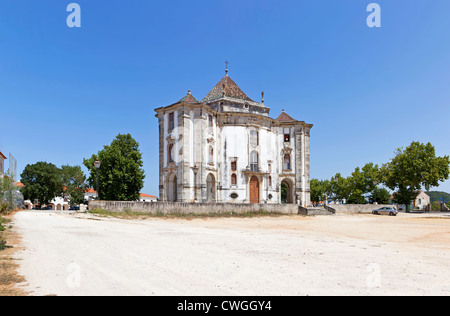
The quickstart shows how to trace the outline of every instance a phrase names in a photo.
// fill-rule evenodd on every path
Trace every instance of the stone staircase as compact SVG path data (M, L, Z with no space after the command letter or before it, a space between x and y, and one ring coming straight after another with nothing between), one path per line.
M299 215L310 216L316 216L321 215L319 216L328 215L335 215L335 211L333 209L326 207L327 208L315 207L309 207L307 208L299 206Z

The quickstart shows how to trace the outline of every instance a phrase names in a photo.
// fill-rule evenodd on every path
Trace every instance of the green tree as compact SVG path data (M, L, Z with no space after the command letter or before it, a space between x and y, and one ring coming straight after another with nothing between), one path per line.
M39 162L32 165L27 165L21 175L21 181L25 186L21 190L25 200L29 200L33 201L37 200L40 205L49 204L55 197L60 196L63 191L63 184L61 174L61 170L51 163L43 162Z
M387 204L389 203L389 199L391 196L391 195L387 189L383 188L376 188L372 197L372 201L373 203L375 202L379 204Z
M363 173L359 167L358 166L349 178L348 177L349 189L349 193L347 197L347 203L350 204L365 204L366 201L363 195L366 191L366 181Z
M440 157L436 157L435 147L430 143L424 144L417 142L413 142L410 146L405 149L401 148L397 149L394 158L388 163L383 165L381 169L382 181L390 190L397 191L394 195L395 202L409 206L412 200L416 198L422 187L429 191L431 187L435 187L439 186L439 182L442 182L448 179L450 172L450 160L449 156Z
M86 187L85 183L86 177L83 172L80 166L73 166L65 165L61 167L61 172L62 180L64 188L64 196L68 197L70 201L70 205L73 206L81 204L84 202L84 195Z
M347 200L348 204L365 204L366 200L363 194L370 193L374 193L377 188L380 181L379 166L372 163L368 163L362 168L357 167L350 177L348 178L349 186L349 194Z
M404 205L408 207L410 206L411 202L411 201L415 200L415 199L419 193L419 191L412 191L407 188L400 187L393 195L393 202L396 204Z
M83 162L90 172L89 183L98 191L100 200L125 201L135 201L139 199L139 195L144 183L145 174L143 168L142 155L139 149L139 143L129 134L125 135L119 134L112 142L110 146L104 146L104 149ZM98 171L93 164L97 159L102 163ZM97 185L97 174L98 176L98 188Z
M350 188L348 178L344 178L339 172L335 176L330 179L329 184L329 194L335 202L344 200L348 199L348 198L350 194Z

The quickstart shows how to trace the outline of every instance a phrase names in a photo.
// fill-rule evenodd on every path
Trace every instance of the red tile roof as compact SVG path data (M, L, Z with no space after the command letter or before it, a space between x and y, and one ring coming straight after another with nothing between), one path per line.
M199 101L192 95L190 89L188 93L188 94L177 102L178 103L182 102L189 103L199 103Z
M158 197L150 195L141 193L140 194L141 197L146 197L158 199L156 198Z
M296 122L298 121L294 119L290 116L283 110L283 111L278 117L276 120L280 122Z
M216 99L220 99L222 96L249 101L254 101L248 97L230 77L227 75L222 78L220 82L214 87L202 101L203 102L208 102Z
M7 159L6 155L5 157L4 155L1 151L0 153L0 157L4 159Z

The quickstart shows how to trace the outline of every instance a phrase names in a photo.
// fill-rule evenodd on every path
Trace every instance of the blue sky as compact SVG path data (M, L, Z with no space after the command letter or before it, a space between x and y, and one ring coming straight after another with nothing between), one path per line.
M194 96L202 99L224 75L224 60L230 60L230 75L250 98L259 101L262 89L272 117L277 117L283 109L294 118L314 124L311 136L311 156L312 178L329 178L338 172L348 176L357 167L369 162L381 164L392 159L395 148L408 146L412 141L431 142L440 156L450 155L450 1L374 1L381 5L382 28L373 29L366 26L366 6L373 1L357 0L252 1L165 1L45 0L39 1L1 0L0 7L0 150L17 158L19 175L27 164L45 161L59 165L82 165L82 161L111 142L118 133L130 133L141 144L146 174L144 193L158 195L158 129L154 109L177 101L191 89ZM68 28L66 6L74 1L81 6L81 28ZM450 182L446 181L438 190L450 191Z

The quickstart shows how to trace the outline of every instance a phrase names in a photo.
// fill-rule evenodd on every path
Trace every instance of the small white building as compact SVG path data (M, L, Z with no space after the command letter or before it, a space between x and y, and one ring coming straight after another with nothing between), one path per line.
M141 193L140 196L140 201L143 202L157 202L158 200L159 199L155 196L150 195Z
M430 196L425 193L424 191L420 191L419 195L416 198L413 202L412 205L411 209L417 209L424 210L429 208L429 205L431 205L431 200Z
M68 200L61 197L55 197L49 204L45 205L45 207L47 207L51 209L52 210L60 211L69 210L70 206ZM29 200L25 200L23 203L25 209L31 210L34 208L39 206L37 203L33 203L33 202ZM44 205L40 206L44 207Z
M90 188L86 190L84 196L84 200L87 202L94 200L98 198L98 193L94 189Z
M58 210L56 211L65 210L69 210L70 206L68 200L61 197L57 197L53 199L49 205L46 206L53 208L51 209L53 210Z
M411 202L410 206L410 210L429 210L430 208L431 203L431 199L429 195L427 195L424 191L420 191L418 195L415 200ZM397 205L397 208L401 210L406 210L406 206L404 205ZM392 195L389 200L389 204L394 204L393 199L394 201L394 195Z

